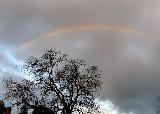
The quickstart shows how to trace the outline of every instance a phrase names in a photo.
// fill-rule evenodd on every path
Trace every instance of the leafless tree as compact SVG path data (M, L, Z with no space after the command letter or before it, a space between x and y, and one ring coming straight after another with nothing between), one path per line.
M6 81L5 86L7 90L6 95L5 93L6 98L11 99L14 101L17 106L21 106L22 108L27 109L31 108L33 109L41 105L49 108L53 110L62 114L71 114L76 112L80 114L89 113L91 113L97 110L99 106L96 104L95 99L95 94L101 87L102 82L100 81L101 77L101 73L98 67L96 66L87 66L85 61L84 60L74 59L70 59L66 54L62 54L61 52L54 49L50 49L45 52L42 56L38 58L33 56L29 58L23 66L22 69L26 72L33 77L33 81L29 80L24 79L24 80L20 82L11 80L4 80Z

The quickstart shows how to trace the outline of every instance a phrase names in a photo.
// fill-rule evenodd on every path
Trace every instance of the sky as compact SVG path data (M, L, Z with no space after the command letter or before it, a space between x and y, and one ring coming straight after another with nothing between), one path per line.
M102 78L103 84L98 101L104 110L104 113L111 114L154 114L154 110L155 98L160 95L160 36L159 32L160 28L159 24L160 20L160 0L11 0L0 0L0 79L7 76L11 76L15 78L24 78L31 79L23 75L17 66L23 63L29 56L40 56L44 51L53 47L61 50L65 53L74 58L82 58L90 65L98 65L102 72Z

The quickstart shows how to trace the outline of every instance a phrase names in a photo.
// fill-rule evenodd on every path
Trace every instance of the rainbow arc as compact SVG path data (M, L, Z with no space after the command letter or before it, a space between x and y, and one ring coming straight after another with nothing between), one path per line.
M45 38L50 39L55 37L53 36L61 35L67 33L71 33L79 31L95 30L106 30L115 31L124 32L126 33L139 35L144 36L145 34L144 32L131 28L123 26L110 25L106 24L108 25L100 24L79 24L81 25L76 25L68 27L66 27L54 30L51 31L43 34L38 37L32 38L32 40L26 42L20 45L17 49L18 50L20 50L31 46L42 40L47 39Z

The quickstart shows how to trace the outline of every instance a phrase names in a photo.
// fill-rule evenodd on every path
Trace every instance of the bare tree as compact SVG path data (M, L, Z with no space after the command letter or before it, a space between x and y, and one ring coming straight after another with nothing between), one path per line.
M32 75L34 81L26 80L19 82L11 80L6 80L6 84L5 84L8 91L7 91L5 96L10 99L14 99L16 105L19 106L23 106L22 105L27 108L33 108L40 106L40 105L48 107L53 110L62 114L71 114L75 112L82 114L96 111L98 108L98 106L95 101L95 93L100 89L102 82L100 81L101 75L101 73L97 66L92 66L88 67L85 62L84 60L74 59L70 59L67 55L63 54L59 51L53 49L49 49L51 50L47 50L40 58L32 57L30 57L26 62L23 67L23 71L25 71L29 73L29 75Z

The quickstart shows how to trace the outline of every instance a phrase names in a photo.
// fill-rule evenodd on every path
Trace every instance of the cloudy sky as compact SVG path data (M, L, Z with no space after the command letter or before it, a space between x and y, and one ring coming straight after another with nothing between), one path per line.
M154 114L154 103L155 97L160 95L160 25L159 27L160 19L160 0L0 0L0 77L8 76L30 78L22 76L16 65L22 64L30 55L39 56L48 48L55 47L61 50L71 56L77 58L84 58L89 65L97 65L101 68L103 76L103 86L99 98L99 102L107 114Z

